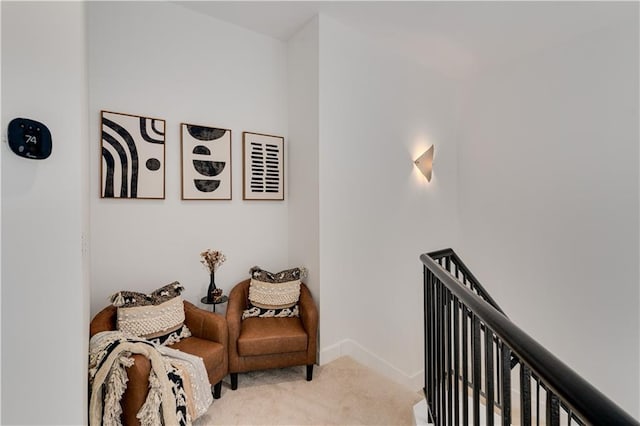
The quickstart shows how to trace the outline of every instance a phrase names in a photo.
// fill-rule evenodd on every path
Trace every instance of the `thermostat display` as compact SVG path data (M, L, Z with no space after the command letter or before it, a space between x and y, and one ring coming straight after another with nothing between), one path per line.
M51 134L48 128L43 124L37 121L24 118L15 118L9 123L8 130L8 139L9 145L13 152L22 157L33 159L45 159L50 156L52 149L52 143Z

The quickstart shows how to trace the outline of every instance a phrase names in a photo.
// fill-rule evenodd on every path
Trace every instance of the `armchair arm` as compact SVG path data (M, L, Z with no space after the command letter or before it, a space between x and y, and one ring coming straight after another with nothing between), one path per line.
M242 323L242 316L243 312L247 307L247 297L250 278L237 284L230 292L227 305L226 316L229 334L228 352L229 354L229 370L236 373L240 367L240 357L238 353L237 342L240 334Z
M97 313L90 323L90 337L91 337L100 332L105 331L109 331L116 330L116 315L117 309L113 306L108 306L104 308L104 309Z
M221 315L206 311L197 307L189 302L184 301L185 317L185 323L190 330L193 336L204 339L220 343L226 346L228 341L228 332L225 318Z
M302 284L300 288L299 308L301 321L309 337L309 343L307 351L308 361L310 363L315 363L316 361L318 326L319 317L318 310L310 292L306 285Z

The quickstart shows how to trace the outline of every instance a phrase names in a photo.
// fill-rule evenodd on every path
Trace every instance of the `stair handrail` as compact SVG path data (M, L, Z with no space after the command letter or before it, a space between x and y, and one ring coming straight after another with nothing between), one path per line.
M461 283L432 258L430 253L424 253L420 257L425 268L429 269L442 283L504 342L509 345L512 351L541 378L550 389L558 396L575 412L590 424L599 425L640 425L638 421L583 378L517 326L496 308ZM436 255L440 252L432 252Z
M444 259L448 258L453 259L456 266L464 275L472 285L474 290L485 300L500 312L506 315L502 309L498 304L486 290L477 278L452 248L444 249L428 253L431 258L435 260Z

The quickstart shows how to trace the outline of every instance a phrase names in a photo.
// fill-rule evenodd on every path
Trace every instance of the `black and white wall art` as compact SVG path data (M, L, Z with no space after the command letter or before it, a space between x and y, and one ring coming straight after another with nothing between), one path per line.
M165 199L165 120L134 115L101 111L101 198L132 198Z
M231 130L213 127L209 127L182 123L181 128L182 160L182 200L232 200L231 147Z
M247 132L243 132L243 157L244 161L243 180L243 199L248 200L284 200L284 137Z

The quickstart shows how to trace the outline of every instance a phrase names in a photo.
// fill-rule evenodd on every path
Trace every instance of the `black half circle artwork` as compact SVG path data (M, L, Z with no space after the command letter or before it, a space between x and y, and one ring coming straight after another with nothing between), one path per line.
M211 177L219 175L225 167L226 163L222 162L203 160L193 160L193 164L196 171L202 175L205 176Z
M190 135L196 139L204 141L209 141L218 139L224 135L227 131L227 129L212 128L208 127L193 125L187 125L187 129Z
M198 191L207 193L215 191L220 185L221 181L219 180L204 180L196 179L195 178L194 183L195 186Z
M194 154L211 155L211 153L210 149L203 145L199 145L195 146L192 152Z

